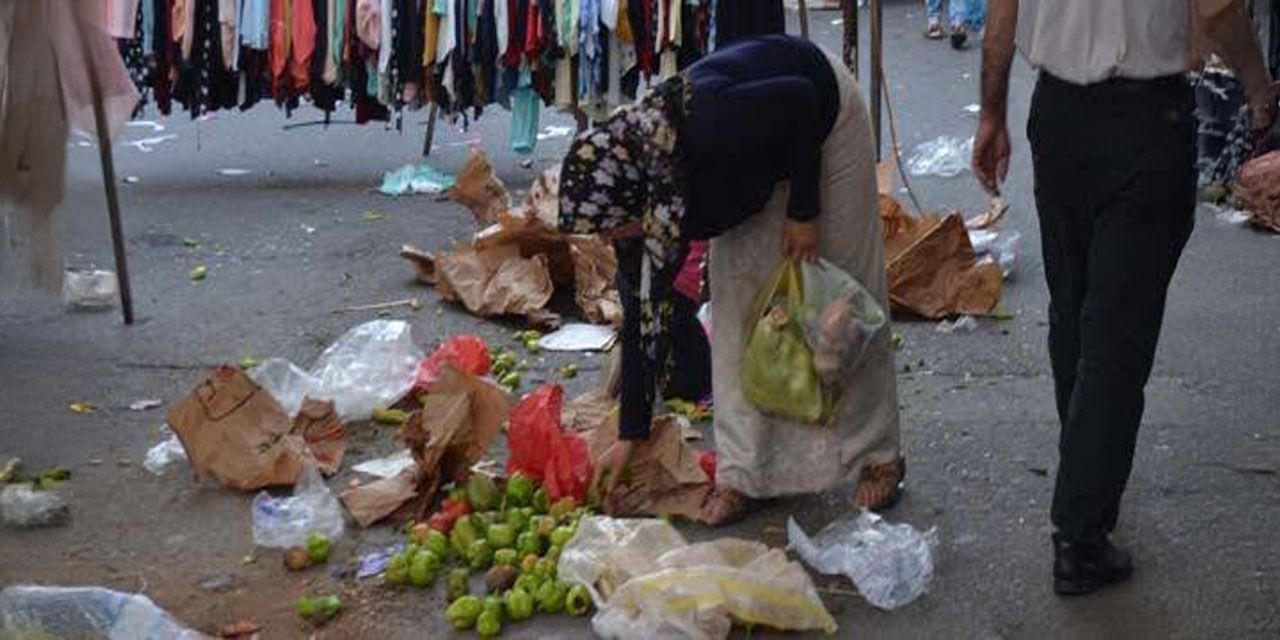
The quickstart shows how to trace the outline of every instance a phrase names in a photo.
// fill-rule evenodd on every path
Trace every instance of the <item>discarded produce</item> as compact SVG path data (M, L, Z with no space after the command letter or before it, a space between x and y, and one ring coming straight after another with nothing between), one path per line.
M209 273L209 268L205 265L199 265L191 270L189 274L190 280L194 282L200 282L206 279Z
M320 564L327 563L331 552L332 544L328 536L322 533L314 532L307 537L306 544L306 552L309 558L313 563Z
M454 601L445 611L446 618L453 627L458 630L464 630L472 628L483 611L483 603L477 596L465 595Z
M284 551L283 562L286 568L291 571L301 571L310 567L313 563L307 550L301 547L290 547Z
M335 595L326 595L322 596L304 596L297 601L297 612L301 618L317 626L323 625L333 618L341 611L342 605L340 598Z
M407 420L409 414L403 410L391 409L373 409L371 416L373 421L380 424L396 426L403 425Z

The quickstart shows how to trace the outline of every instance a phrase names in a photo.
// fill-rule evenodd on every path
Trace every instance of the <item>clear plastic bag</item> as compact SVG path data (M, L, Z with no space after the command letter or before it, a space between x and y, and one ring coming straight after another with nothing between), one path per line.
M792 517L787 526L789 545L805 563L824 574L843 574L850 578L867 601L878 608L892 610L912 602L925 592L933 576L933 551L937 543L936 528L923 533L907 524L890 524L876 514L864 511L854 516L846 516L833 522L810 539Z
M162 475L169 466L179 461L187 460L186 452L180 441L167 425L161 431L161 435L167 437L147 451L143 464L144 468L155 475Z
M247 372L248 377L269 393L291 418L297 415L306 396L317 398L320 391L319 381L308 373L287 360L279 358L271 358L263 361Z
M913 154L907 161L907 171L913 176L935 176L947 178L954 177L969 169L973 152L974 139L948 135L944 135L918 145Z
M744 397L762 412L803 423L820 423L828 413L829 406L814 366L814 354L807 341L802 321L805 301L799 268L790 261L784 261L771 281L754 302L742 358L741 384Z
M46 587L21 585L8 587L0 592L0 638L91 638L107 640L200 640L210 638L183 625L143 595L126 593L98 587Z
M119 292L118 281L115 272L99 270L68 269L64 274L62 294L64 302L67 306L76 309L99 310L115 307Z
M54 491L34 489L29 483L7 485L0 494L0 517L6 525L23 528L60 526L66 524L70 515L69 508L64 499Z
M834 393L857 367L867 347L886 323L886 314L870 293L852 276L824 259L814 263L803 263L801 269L804 303L801 309L801 319L808 342L814 354L814 368L829 393Z
M810 578L801 566L787 560L784 552L758 542L729 538L689 545L669 523L654 519L617 519L597 516L582 519L575 535L563 550L557 574L567 582L587 585L599 610L591 624L600 637L629 639L674 638L725 639L734 622L757 624L781 630L820 630L831 634L837 625L823 605Z
M317 469L308 467L295 487L295 494L290 497L275 497L265 491L260 492L252 502L252 534L254 545L281 548L305 545L307 536L313 533L323 533L333 540L340 538L344 530L344 517L337 498L328 488Z

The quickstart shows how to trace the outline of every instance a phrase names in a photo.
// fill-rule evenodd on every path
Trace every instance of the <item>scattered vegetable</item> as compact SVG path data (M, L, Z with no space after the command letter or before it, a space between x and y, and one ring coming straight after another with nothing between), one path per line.
M532 616L534 607L534 598L524 590L517 587L506 592L503 599L504 603L504 611L507 618L512 621L521 621L527 619Z
M482 473L473 473L467 483L467 498L473 510L479 512L489 511L497 507L500 500L500 494L492 478Z
M537 604L539 611L551 614L556 614L564 612L567 594L567 589L564 583L554 580L546 580L539 588L536 597Z
M483 610L482 601L476 596L466 595L455 600L445 611L446 618L455 629L462 630L472 628L476 623Z
M391 425L395 426L402 425L407 421L409 414L403 410L393 409L374 409L371 416L373 421L380 424Z
M450 571L447 587L447 593L449 601L452 602L469 594L469 571L465 568L456 568Z
M584 585L578 584L569 589L566 597L565 606L565 612L572 616L582 616L586 614L590 608L591 604L591 599L588 590Z
M306 553L312 563L319 564L323 564L328 562L332 546L330 539L324 533L314 532L306 538Z

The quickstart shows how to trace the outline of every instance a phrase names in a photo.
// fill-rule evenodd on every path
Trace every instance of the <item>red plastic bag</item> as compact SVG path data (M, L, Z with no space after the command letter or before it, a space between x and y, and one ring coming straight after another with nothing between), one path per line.
M546 384L529 394L512 409L507 435L510 452L506 469L508 475L518 471L540 482L553 501L567 496L575 498L580 504L585 501L592 474L592 464L585 440L573 433L564 431L561 426L563 391L558 384Z
M438 381L446 364L452 365L455 369L478 376L485 376L490 372L491 359L488 347L484 340L474 335L459 335L451 338L443 344L433 353L419 363L413 389L410 394L416 396L424 392Z

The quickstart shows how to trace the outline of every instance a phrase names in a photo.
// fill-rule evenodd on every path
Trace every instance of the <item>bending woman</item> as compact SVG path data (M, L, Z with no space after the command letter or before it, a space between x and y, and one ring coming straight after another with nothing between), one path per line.
M601 233L618 248L622 294L638 299L624 314L620 442L597 461L597 470L616 480L629 459L634 441L648 438L657 388L664 387L676 358L671 339L675 305L673 283L691 240L711 239L710 280L715 328L711 351L718 465L715 490L704 508L704 520L721 525L741 514L749 499L818 492L857 480L856 506L877 509L890 507L899 497L906 466L899 454L899 419L893 354L888 331L881 332L846 385L840 413L830 426L803 425L761 414L744 397L739 384L745 327L751 303L784 257L796 260L826 259L856 277L888 309L871 133L864 104L853 78L836 58L804 39L775 35L739 41L720 49L573 141L562 168L560 225L568 233Z

